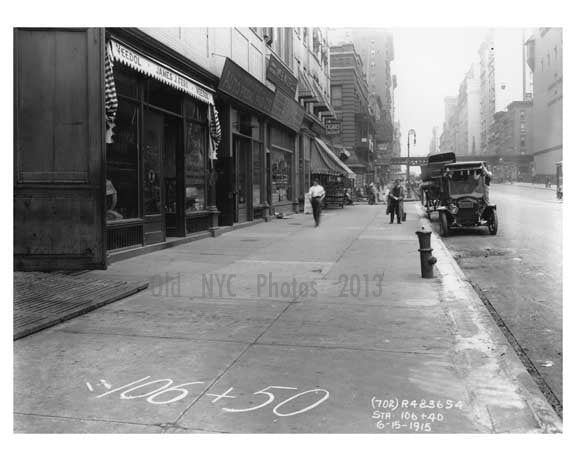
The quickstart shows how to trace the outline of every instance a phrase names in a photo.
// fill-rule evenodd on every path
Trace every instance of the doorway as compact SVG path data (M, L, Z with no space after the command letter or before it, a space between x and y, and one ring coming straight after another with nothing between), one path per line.
M236 174L236 222L240 223L252 220L252 201L250 169L251 159L251 148L252 144L251 139L236 135L234 137L234 158Z
M149 110L144 111L142 142L143 146L143 208L144 220L143 224L144 246L165 241L165 226L163 201L163 159L164 137L164 118L163 114Z

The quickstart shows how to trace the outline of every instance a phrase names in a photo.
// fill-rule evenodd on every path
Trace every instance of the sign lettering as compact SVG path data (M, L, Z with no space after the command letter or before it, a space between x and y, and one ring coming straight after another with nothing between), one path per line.
M150 76L208 104L214 104L213 95L208 91L202 88L183 76L161 65L146 58L115 41L111 39L111 47L113 59L122 63L146 75Z

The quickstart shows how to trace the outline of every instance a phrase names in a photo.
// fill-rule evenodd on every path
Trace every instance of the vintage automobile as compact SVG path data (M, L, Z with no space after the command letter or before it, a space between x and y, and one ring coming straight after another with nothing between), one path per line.
M421 178L422 182L420 188L421 200L429 219L432 211L437 211L438 207L442 205L445 194L446 187L442 172L444 165L456 162L456 157L454 152L429 154L427 158L426 164L420 166L421 170Z
M448 236L452 229L482 226L487 226L490 234L495 235L498 229L498 221L496 209L496 205L491 203L489 197L489 188L491 176L484 163L480 161L473 162L459 162L448 164L443 167L442 173L446 186L446 198L438 208L441 236Z

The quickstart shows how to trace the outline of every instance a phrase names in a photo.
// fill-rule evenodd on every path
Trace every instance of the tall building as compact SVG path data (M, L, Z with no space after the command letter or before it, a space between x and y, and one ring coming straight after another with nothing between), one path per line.
M328 28L330 45L335 46L353 42L356 51L363 63L363 71L368 87L369 93L380 100L380 115L376 125L376 143L378 147L378 153L389 154L392 149L393 135L394 131L393 122L393 93L396 86L395 79L391 72L391 63L394 58L393 38L390 32L383 28Z
M361 187L366 183L374 180L375 141L376 137L375 118L373 113L375 100L371 96L363 71L363 61L356 51L353 43L330 47L330 65L332 104L338 120L341 121L341 133L333 138L333 142L341 146L352 154L347 158L346 163L356 174L356 185Z
M458 99L457 97L444 97L444 120L442 133L440 137L440 150L443 152L455 151L457 143L456 138L456 128L455 117Z
M527 42L527 62L533 74L533 116L532 145L534 157L534 174L539 177L554 175L556 171L555 163L562 160L562 138L563 84L563 51L562 28L539 28Z
M480 143L479 147L482 154L487 154L489 149L488 145L491 126L494 120L494 114L505 109L510 102L523 100L526 76L523 72L523 29L491 29L479 49L480 107Z

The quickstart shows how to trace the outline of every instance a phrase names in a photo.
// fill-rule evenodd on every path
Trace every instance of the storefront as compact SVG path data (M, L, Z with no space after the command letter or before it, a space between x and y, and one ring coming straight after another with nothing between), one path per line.
M15 66L14 229L14 264L18 270L68 270L105 268L112 252L116 258L120 250L145 246L203 231L214 231L218 224L214 193L210 194L211 166L218 144L218 116L213 99L217 78L204 69L137 29L69 28L14 29Z
M217 204L220 214L219 225L226 226L265 217L272 213L292 211L296 208L297 198L295 187L296 163L296 133L302 124L303 110L293 99L278 90L273 91L231 60L227 58L218 87L217 104L221 116L222 136L218 159L215 165L217 173Z
M108 251L164 242L168 237L180 237L214 228L216 210L208 204L213 139L209 120L218 118L211 89L162 62L115 37L111 37L107 44L108 58L112 67L117 103L116 116L108 125L106 159L106 222Z

